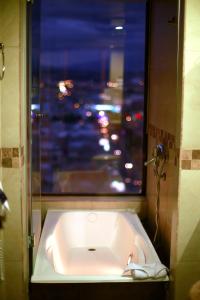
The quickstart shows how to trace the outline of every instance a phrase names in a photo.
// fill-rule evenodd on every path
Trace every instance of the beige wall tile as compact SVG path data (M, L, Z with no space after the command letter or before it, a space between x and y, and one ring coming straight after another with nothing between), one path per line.
M188 171L185 170L181 172L180 181L179 207L179 229L178 227L177 261L183 262L187 260L195 261L199 260L200 256L199 251L197 251L198 247L200 250L200 240L198 236L200 236L200 186L199 182L200 174L200 170Z
M177 230L171 230L171 240L170 257L170 265L171 277L173 280L174 281L175 272L176 270L177 252L177 237L178 219L177 206L173 211L172 215L171 224L171 228Z
M2 141L2 147L18 147L19 143L19 134L20 130L19 125L20 125L19 120L19 49L15 48L7 48L5 52L6 58L6 71L4 79L2 82Z
M200 89L199 75L200 69L200 41L199 37L200 31L200 20L199 16L200 6L200 2L195 0L187 0L186 3L185 17L184 50L184 78L183 95L184 99L183 106L183 122L182 147L186 149L199 149L200 147L199 119L200 113L199 91Z
M199 22L199 12L200 4L198 0L186 0L185 3L186 3L185 5L186 17L189 23L190 22Z
M200 170L200 160L198 159L194 160L192 160L191 163L191 169L196 170Z
M7 169L3 168L3 184L4 190L8 198L9 203L10 207L10 212L7 214L7 218L4 227L4 234L5 256L5 261L17 261L22 260L22 231L21 208L21 203L20 170L18 169Z
M5 267L5 277L6 279L5 283L6 291L6 296L5 300L23 300L27 299L27 292L25 289L24 285L23 272L22 263L20 262L6 262Z
M17 148L22 145L25 145L26 120L23 115L26 113L26 91L25 84L26 80L25 71L26 33L26 19L25 15L26 11L26 0L10 0L8 1L0 1L0 41L3 41L5 45L5 52L6 70L4 79L0 83L0 147L11 148ZM11 212L7 214L7 219L5 223L4 236L6 271L5 292L4 300L23 300L28 298L26 293L28 286L27 272L28 268L27 258L28 252L26 243L27 231L27 219L26 193L26 189L23 178L21 168L14 169L0 168L0 181L2 178L4 188L9 200ZM17 155L13 161L13 165L17 167ZM20 140L20 134L23 130L23 144ZM19 119L23 116L23 122Z
M199 39L200 31L200 22L199 17L195 19L195 17L194 16L190 16L189 18L187 11L186 12L186 22L189 22L190 25L185 27L185 41L184 39L185 50L190 51L200 51L200 43ZM198 10L200 9L200 5L199 4ZM192 13L194 14L194 12Z
M199 151L192 152L192 158L190 149L200 149L200 139L199 129L200 109L199 95L200 89L199 77L200 67L200 45L199 34L200 20L199 22L200 2L197 0L185 0L184 46L183 67L183 92L182 115L181 147L181 148L190 150L185 152L181 150L181 159L185 159L182 163L182 168L186 170L180 170L179 189L177 229L174 239L177 238L176 247L173 251L176 252L176 267L174 271L175 285L175 295L174 299L179 300L184 300L188 299L189 289L194 282L200 278L200 255L198 249L200 249L200 195L200 170L196 170L199 168Z
M199 66L200 62L199 51L191 50L192 49L188 50L185 47L184 52L184 56L183 67L184 65L183 71L184 79L187 74L190 74L191 70L197 66Z
M3 7L3 1L0 1L0 10L2 13ZM2 40L2 26L0 26L0 39ZM1 19L0 21L0 25L1 25Z
M1 1L1 16L0 20L1 34L1 39L4 43L6 47L15 46L19 46L19 2L15 0L11 0L7 1Z
M2 84L0 80L0 147L1 149L2 145L1 139L2 141L1 132L1 125L2 127L1 122L1 118L2 104L2 96L1 98L2 90Z
M192 150L181 150L181 160L191 160L192 158Z
M2 96L1 98L2 90L2 83L0 80L0 149L2 146L2 144L1 129L2 131L1 127L2 127L1 123L1 119L2 103ZM0 182L2 179L2 175L1 160L1 150L0 151ZM0 39L2 42L2 34L1 36L2 30L1 25L0 27ZM2 9L2 3L0 0L0 12Z
M182 148L189 149L199 149L200 147L200 133L199 128L200 104L199 97L200 83L199 78L200 66L200 62L197 66L196 64L185 77L184 80L184 91L183 95L184 97L183 120L182 128L183 132L182 139ZM200 55L199 53L199 57L200 59ZM192 55L192 53L189 54Z
M199 262L195 262L191 263L182 263L178 264L176 268L175 287L175 299L180 300L188 300L189 298L189 291L192 286L200 277L200 266Z

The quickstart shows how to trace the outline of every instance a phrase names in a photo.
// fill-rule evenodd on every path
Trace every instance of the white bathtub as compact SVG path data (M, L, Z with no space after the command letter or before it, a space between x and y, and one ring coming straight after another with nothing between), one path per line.
M130 211L98 211L94 210L88 211L76 211L50 210L47 214L42 233L39 246L33 275L30 282L37 283L54 283L77 282L125 282L134 281L130 275L124 276L123 272L127 264L128 260L132 259L132 261L138 264L151 263L159 263L160 261L139 219L137 215Z

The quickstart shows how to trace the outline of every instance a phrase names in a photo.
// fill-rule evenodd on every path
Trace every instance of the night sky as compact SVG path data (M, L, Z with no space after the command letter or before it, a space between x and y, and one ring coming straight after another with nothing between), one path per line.
M42 0L41 3L41 42L40 46L41 60L42 67L55 68L63 68L67 67L75 70L78 69L93 69L99 62L99 57L103 50L108 51L112 46L125 48L126 56L127 66L132 66L136 72L144 70L145 23L145 1L134 2L128 1L121 1L79 0L68 1L64 0ZM123 32L118 32L114 29L115 24L124 22L124 28ZM38 32L35 30L35 41L39 42Z

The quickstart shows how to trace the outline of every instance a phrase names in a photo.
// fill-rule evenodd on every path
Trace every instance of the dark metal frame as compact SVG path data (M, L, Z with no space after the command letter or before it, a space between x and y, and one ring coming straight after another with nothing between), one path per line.
M30 107L31 89L31 36L30 32L31 28L31 2L27 2L26 5L26 29L27 27L26 36L27 57L26 61L27 83L26 87L27 99L27 138L29 142L27 144L27 163L28 161L27 170L28 178L27 182L28 186L28 233L30 237L32 233L32 203L31 182L31 154L32 156L31 149L31 143L30 145L31 137L31 127L30 123L31 117L30 113L31 111ZM32 262L33 260L32 253L32 248L29 248L29 276L30 278L33 270Z

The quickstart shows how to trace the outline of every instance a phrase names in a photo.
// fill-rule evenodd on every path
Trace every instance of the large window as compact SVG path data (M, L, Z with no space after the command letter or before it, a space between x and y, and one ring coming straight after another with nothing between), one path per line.
M41 0L40 39L40 61L39 80L40 84L39 95L40 105L32 105L32 123L37 122L38 108L43 117L40 124L41 132L41 147L42 193L71 194L140 194L143 188L144 100L145 16L146 12L145 1L99 0ZM34 74L33 67L33 82L38 80L38 72Z

